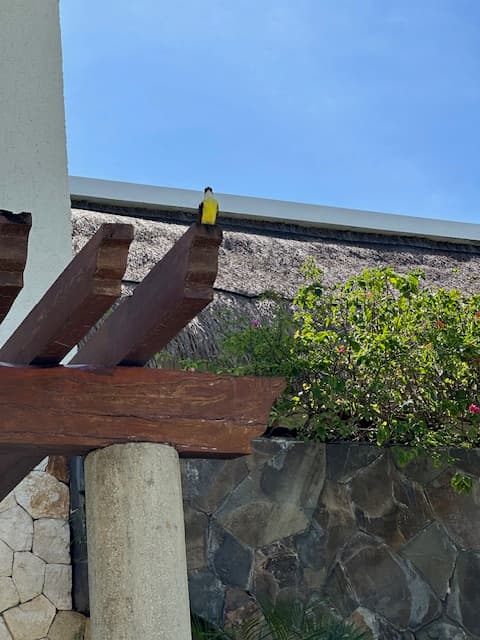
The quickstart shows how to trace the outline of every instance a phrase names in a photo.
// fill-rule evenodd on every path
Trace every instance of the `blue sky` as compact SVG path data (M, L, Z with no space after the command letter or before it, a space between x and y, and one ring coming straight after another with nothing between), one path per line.
M69 172L75 175L202 190L207 183L221 192L475 222L480 222L480 2L476 0L189 0L61 0Z

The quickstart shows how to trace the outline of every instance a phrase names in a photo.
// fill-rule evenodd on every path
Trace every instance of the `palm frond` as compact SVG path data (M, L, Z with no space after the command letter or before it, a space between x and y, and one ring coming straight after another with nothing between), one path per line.
M299 601L292 602L264 603L260 605L262 616L250 621L243 627L237 640L368 640L369 635L363 631L337 617L332 610L322 603L305 604Z

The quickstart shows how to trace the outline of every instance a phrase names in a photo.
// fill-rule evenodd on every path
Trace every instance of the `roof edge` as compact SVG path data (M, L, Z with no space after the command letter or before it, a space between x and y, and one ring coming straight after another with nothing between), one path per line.
M448 221L403 215L308 204L245 196L217 193L222 215L233 218L259 220L267 222L293 224L306 227L324 228L391 235L400 235L420 237L457 243L480 244L480 224ZM201 197L201 191L181 189L71 176L70 181L70 191L72 200L83 200L120 206L126 206L176 211L196 211Z

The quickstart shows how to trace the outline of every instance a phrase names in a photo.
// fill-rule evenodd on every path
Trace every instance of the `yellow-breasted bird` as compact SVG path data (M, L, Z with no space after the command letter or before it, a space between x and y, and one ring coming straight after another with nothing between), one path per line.
M218 202L213 195L213 191L211 187L206 187L204 190L204 197L203 201L199 204L199 214L198 219L199 223L204 224L215 225L218 212Z

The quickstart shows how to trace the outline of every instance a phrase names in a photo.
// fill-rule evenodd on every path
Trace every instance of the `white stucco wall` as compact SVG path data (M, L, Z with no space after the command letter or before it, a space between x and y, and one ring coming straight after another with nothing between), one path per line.
M32 212L33 222L24 290L0 328L0 345L4 341L19 322L63 269L71 254L71 231L66 149L62 65L58 0L0 0L0 209Z

